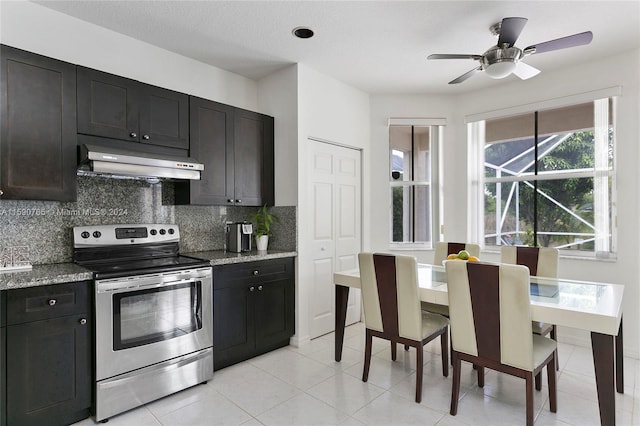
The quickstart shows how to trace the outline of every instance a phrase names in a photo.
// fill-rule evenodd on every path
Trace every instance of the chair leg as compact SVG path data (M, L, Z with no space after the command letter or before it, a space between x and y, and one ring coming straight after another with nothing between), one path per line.
M450 413L454 417L457 413L459 394L460 385L461 365L461 361L457 354L453 352L452 356L453 372L452 389Z
M362 382L368 382L368 377L370 366L371 359L372 343L372 336L369 330L367 328L366 332L365 345L365 357L364 364Z
M416 403L420 403L421 401L422 386L423 380L423 349L421 344L416 346L417 353L416 362L417 362L416 369L416 400L415 398Z
M557 329L556 325L552 325L552 329L551 330L550 335L553 340L557 342ZM556 370L560 371L559 370L559 361L557 353L557 349L556 351L556 355L555 357L556 359L555 364Z
M534 422L534 393L533 389L534 387L534 383L533 372L527 372L525 379L526 387L526 426L533 426Z
M392 361L396 361L397 357L397 346L396 342L392 341L391 342L391 355Z
M478 387L483 388L484 386L484 377L485 379L484 367L478 366L477 367L477 375Z
M551 363L555 363L558 361L554 359L547 366L547 373L549 392L549 397L550 411L554 413L557 412L557 393L556 374L556 370L552 367ZM558 355L554 354L554 358Z
M444 332L441 336L441 348L442 360L443 376L447 378L449 374L448 355L449 351L448 344L448 333Z
M535 375L535 389L538 391L542 390L541 389L541 372L539 372L539 373Z

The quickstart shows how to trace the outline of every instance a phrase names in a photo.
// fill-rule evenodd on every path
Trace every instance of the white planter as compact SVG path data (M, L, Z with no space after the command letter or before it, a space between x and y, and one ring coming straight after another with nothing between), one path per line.
M261 236L256 237L256 247L258 251L267 251L269 235L263 235Z

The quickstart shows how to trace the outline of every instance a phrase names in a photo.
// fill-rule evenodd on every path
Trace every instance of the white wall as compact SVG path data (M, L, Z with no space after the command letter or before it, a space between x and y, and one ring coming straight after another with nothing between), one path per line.
M0 1L0 43L76 64L119 75L185 93L259 112L257 82L223 70L176 54L152 45L26 1Z
M372 169L386 172L388 168L388 135L385 121L390 117L446 117L447 123L443 150L444 160L443 174L445 239L467 239L467 233L467 144L465 116L558 98L616 86L622 86L622 95L618 102L617 129L617 199L625 202L618 202L618 260L608 261L561 258L559 276L574 279L611 282L625 285L624 320L625 355L639 358L640 318L637 307L640 301L640 256L638 248L640 241L640 222L637 214L639 206L638 197L640 152L638 141L640 129L640 52L636 50L620 56L601 59L579 67L555 71L544 71L538 76L524 82L512 77L489 89L452 97L440 96L373 96L371 104ZM377 250L388 250L389 221L389 199L387 191L374 191L371 206L376 206L371 215L372 249ZM577 330L559 329L560 340L586 345L590 345L588 334ZM372 186L377 187L388 187L388 176L381 172L372 177ZM428 261L432 259L432 252L415 252L420 260ZM483 258L490 261L500 260L498 254L483 253ZM485 78L480 74L473 78Z
M303 65L298 63L298 164L303 165L307 162L307 146L309 137L325 140L363 150L363 206L369 206L369 193L373 191L370 182L371 171L369 167L370 136L369 119L369 96L365 93ZM309 323L310 273L310 251L305 242L311 240L312 225L310 221L313 215L309 211L310 204L307 200L307 189L305 185L307 181L306 168L300 166L298 178L298 228L299 232L298 247L298 284L296 298L298 316L296 326L297 345L308 341L310 327ZM367 230L369 221L369 208L363 208L363 229ZM365 248L368 243L368 232L363 232Z
M264 113L275 117L275 173L275 204L283 206L295 206L299 203L297 199L298 187L298 83L297 65L291 65L262 79L258 82L259 102L260 110Z

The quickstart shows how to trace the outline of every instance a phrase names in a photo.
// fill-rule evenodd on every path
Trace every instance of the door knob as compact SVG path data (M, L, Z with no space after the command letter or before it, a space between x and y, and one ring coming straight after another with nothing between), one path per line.
M143 134L143 139L145 140L149 140L150 138L150 136L145 134L144 136Z
M88 321L84 318L83 318L79 320L79 322L81 325L85 325L87 322Z
M131 138L135 138L137 137L137 133L135 132L131 132L130 135Z
M260 286L259 284L258 289L260 292L263 288L263 286L261 285Z
M50 299L48 302L48 303L50 306L54 306L57 302L56 299Z
M255 287L253 286L251 286L249 290L252 292L255 291Z

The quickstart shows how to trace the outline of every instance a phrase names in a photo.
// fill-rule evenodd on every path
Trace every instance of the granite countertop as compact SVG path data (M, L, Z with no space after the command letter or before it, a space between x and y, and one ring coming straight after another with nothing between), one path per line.
M209 260L212 266L237 263L264 260L287 257L297 257L297 252L293 251L271 250L264 252L250 251L252 252L241 253L227 252L223 250L214 250L212 251L207 251L184 253L181 254L188 256Z
M34 265L31 270L13 271L0 271L0 290L6 290L39 286L86 280L92 280L93 276L91 272L84 268L73 263L61 263L57 264Z
M7 290L48 285L87 280L93 280L92 272L74 263L61 263L57 264L34 265L31 270L13 271L0 271L0 290ZM288 257L298 256L296 251L269 250L265 252L232 253L221 250L194 252L180 254L208 260L212 266Z

